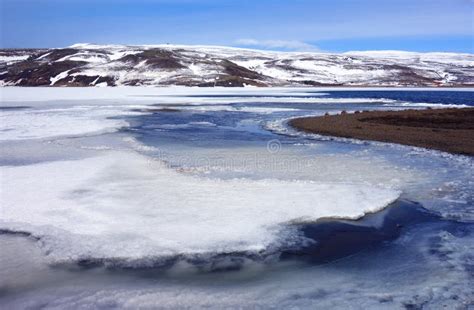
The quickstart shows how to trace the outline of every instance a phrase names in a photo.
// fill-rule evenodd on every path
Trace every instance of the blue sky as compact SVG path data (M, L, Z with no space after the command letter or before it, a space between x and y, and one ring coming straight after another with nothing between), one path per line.
M156 44L160 43L225 45L277 50L307 50L339 52L354 50L376 50L389 49L394 50L474 52L474 0L295 0L289 1L267 0L73 0L0 0L1 20L0 47L61 47L80 42L130 44Z

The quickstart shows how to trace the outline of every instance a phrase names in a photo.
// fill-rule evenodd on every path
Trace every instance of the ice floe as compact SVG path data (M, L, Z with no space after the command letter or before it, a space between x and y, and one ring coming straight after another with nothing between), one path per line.
M270 180L253 181L244 179L218 180L182 175L167 168L161 163L133 153L112 152L107 155L79 160L44 163L34 165L13 167L2 167L2 228L17 231L27 231L40 238L45 249L57 261L86 258L122 258L128 260L138 260L148 257L164 257L213 253L246 252L265 251L298 238L286 226L292 222L313 221L323 217L358 218L369 212L376 212L398 198L399 191L362 185Z

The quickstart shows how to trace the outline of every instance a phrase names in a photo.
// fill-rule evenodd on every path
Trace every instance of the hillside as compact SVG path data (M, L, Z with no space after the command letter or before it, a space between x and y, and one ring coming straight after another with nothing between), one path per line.
M274 52L225 47L160 45L142 46L76 44L70 47L55 49L0 49L0 85L7 86L104 86L137 85L163 86L170 85L199 86L223 86L227 87L246 86L413 86L449 87L454 86L474 86L474 54L440 53L418 53L395 51L351 52L340 54L305 52Z

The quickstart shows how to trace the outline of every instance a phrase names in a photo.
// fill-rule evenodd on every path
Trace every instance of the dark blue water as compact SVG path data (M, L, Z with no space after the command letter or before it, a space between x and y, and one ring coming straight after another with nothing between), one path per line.
M420 102L438 104L446 104L463 105L474 106L474 95L472 91L399 91L393 90L395 91L333 91L327 92L332 98L384 98L415 103Z
M474 105L472 91L467 90L465 91L430 91L426 90L420 91L401 91L397 90L389 91L385 90L383 91L352 90L348 91L323 91L330 98L383 98L403 101L445 104L467 105L472 106ZM224 95L190 95L189 98L206 98L210 97L221 98L234 98L236 95ZM312 91L308 91L306 95L300 95L299 98L318 98L321 91L313 92L315 95L311 96ZM265 95L252 94L250 95L241 95L240 98L262 98L269 97L269 95ZM288 95L270 95L274 98L283 98L288 97Z
M413 161L413 165L425 166L424 159L406 159L407 149L394 152L385 146L378 147L372 143L352 143L342 142L338 139L324 138L315 143L315 137L288 133L286 121L292 118L311 115L322 115L326 113L338 113L342 111L407 109L409 104L414 104L413 108L423 108L416 104L431 104L434 108L446 105L474 105L474 92L466 91L397 91L336 91L324 92L328 96L323 96L319 93L311 94L311 90L305 94L297 93L303 102L298 104L284 98L295 98L291 92L287 95L241 95L194 95L189 98L209 98L209 103L199 101L195 103L201 110L195 110L193 105L170 105L156 104L156 112L126 119L133 125L123 131L132 134L140 141L147 145L157 147L164 151L168 151L176 155L173 149L178 148L181 153L183 147L198 148L231 148L249 146L265 147L269 140L276 139L283 145L292 148L294 144L318 143L320 153L334 154L361 151L368 151L401 162ZM211 110L216 104L211 101L216 98L223 100L218 104L232 110L216 111ZM367 98L369 102L345 103L343 98ZM396 102L370 102L375 98L397 100ZM251 109L277 109L267 113L255 112ZM307 98L316 98L322 101L317 103L304 102ZM277 103L264 102L267 97L280 99ZM342 100L339 102L324 103L325 98ZM232 99L234 103L226 104L226 99ZM248 100L255 97L255 102ZM238 103L240 97L244 101Z
M191 143L197 146L205 146L226 144L230 140L235 142L267 140L273 134L265 130L260 130L261 126L267 122L281 118L287 118L347 110L352 111L370 109L385 109L405 107L396 103L391 104L343 103L303 103L285 102L283 95L272 96L272 98L280 98L282 102L274 103L261 102L262 97L269 97L269 95L243 95L238 98L260 98L257 102L234 103L226 105L236 111L194 111L180 110L180 106L173 106L173 110L164 112L158 112L132 119L134 126L128 129L138 134L141 140L148 144L154 144L153 140L168 141L179 141L183 143ZM317 98L323 100L327 98L373 98L398 100L402 103L421 103L463 105L474 106L474 92L466 91L333 91L327 92L328 96L299 96L299 98ZM296 109L296 111L275 112L267 114L243 112L237 111L248 107L255 108L287 108ZM235 95L195 95L196 98L235 98ZM177 127L172 129L161 128L153 129L153 127L166 124L179 125L186 125L186 129ZM260 127L255 128L248 126L238 126L247 119ZM216 125L212 127L192 124L205 122ZM205 103L199 106L205 108Z

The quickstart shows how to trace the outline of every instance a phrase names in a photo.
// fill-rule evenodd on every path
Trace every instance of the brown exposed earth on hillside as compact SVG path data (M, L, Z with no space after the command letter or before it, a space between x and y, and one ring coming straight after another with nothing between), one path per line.
M474 87L474 68L471 64L474 56L467 54L452 54L436 57L428 53L410 54L391 52L387 54L371 53L366 54L290 53L239 49L222 47L182 46L134 46L78 44L67 48L41 49L0 49L0 86L41 86L70 87L105 86L148 86L241 87L245 86L268 87L302 86L325 87Z

